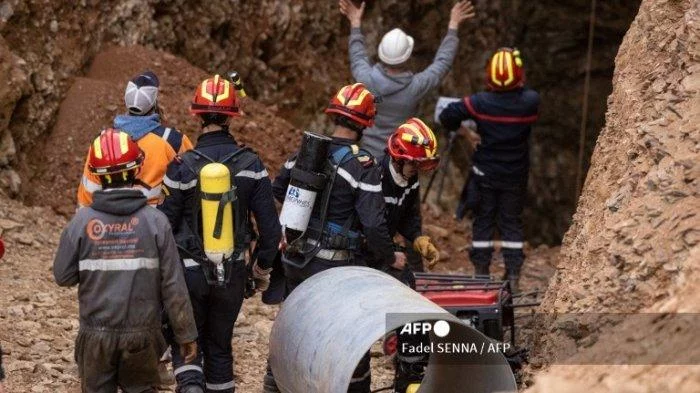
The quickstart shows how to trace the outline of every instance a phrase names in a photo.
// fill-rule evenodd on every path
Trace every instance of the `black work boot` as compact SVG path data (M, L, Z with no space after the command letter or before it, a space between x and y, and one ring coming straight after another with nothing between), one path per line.
M475 270L474 274L477 276L490 276L490 272L489 265L487 264L475 264L474 266Z
M425 373L425 369L427 365L427 361L411 362L404 362L396 359L395 365L396 371L394 383L394 393L405 393L410 386L415 384L420 385Z
M176 391L179 393L204 393L204 392L203 388L197 385L186 385L181 387Z

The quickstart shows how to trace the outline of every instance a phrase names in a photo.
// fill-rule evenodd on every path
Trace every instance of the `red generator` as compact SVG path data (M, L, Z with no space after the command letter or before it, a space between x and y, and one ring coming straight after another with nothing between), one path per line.
M508 281L500 281L487 277L426 273L415 273L416 285L416 291L490 338L504 342L504 330L508 327L510 344L515 348L515 334L513 298Z

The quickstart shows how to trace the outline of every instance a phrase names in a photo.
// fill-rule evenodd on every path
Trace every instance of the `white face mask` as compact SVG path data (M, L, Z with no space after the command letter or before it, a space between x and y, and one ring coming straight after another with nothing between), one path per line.
M389 167L392 178L397 185L401 187L407 187L408 185L408 181L401 173L397 172L396 168L395 167L395 162L392 157Z

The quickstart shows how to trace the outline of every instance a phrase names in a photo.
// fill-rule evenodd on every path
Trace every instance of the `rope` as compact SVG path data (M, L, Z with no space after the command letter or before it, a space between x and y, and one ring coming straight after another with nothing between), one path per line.
M583 166L586 137L586 132L588 117L589 96L592 56L593 44L596 16L596 0L591 0L591 8L589 22L588 44L585 71L585 76L582 109L582 117L580 127L579 143L578 160L576 180L576 199L578 200L582 190L583 184Z

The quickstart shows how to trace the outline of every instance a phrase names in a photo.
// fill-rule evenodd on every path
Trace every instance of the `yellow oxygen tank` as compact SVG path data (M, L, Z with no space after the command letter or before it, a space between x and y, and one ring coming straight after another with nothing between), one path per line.
M234 250L233 216L231 192L232 191L230 173L229 169L225 165L218 163L211 163L204 166L200 172L200 187L202 195L201 202L202 230L204 249L207 258L213 262L219 264L232 255ZM225 205L220 212L220 203Z
M407 388L406 393L417 393L420 387L420 384L418 383L411 383Z

